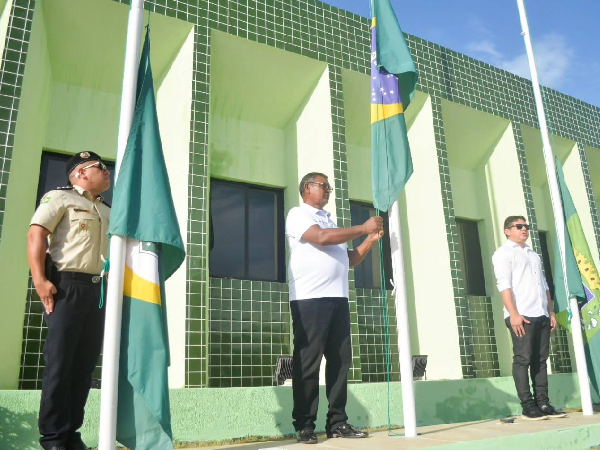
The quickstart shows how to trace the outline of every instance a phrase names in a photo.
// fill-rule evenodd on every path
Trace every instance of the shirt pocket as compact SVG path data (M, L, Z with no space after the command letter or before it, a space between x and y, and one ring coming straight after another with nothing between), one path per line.
M90 212L83 210L73 210L70 214L70 225L71 231L74 235L82 237L97 233L100 223L98 216Z

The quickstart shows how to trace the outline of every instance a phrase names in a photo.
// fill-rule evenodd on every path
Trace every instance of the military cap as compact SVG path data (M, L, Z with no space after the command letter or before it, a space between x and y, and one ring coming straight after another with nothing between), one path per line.
M66 166L66 172L67 180L73 170L79 165L87 162L92 163L96 161L102 162L101 157L97 154L93 152L89 152L81 152L74 155L67 161Z

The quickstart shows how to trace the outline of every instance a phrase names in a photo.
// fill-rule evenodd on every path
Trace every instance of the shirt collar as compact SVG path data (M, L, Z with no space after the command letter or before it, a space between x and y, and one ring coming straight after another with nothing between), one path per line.
M508 238L504 244L504 245L510 248L516 248L516 247L520 248L519 244L509 239ZM528 246L529 245L525 243L523 250L529 251L532 249Z
M93 197L90 192L82 188L81 186L77 185L73 185L73 189L76 191L82 196L94 202L101 202L104 200L102 196L98 196L95 200Z
M325 215L326 217L330 217L330 213L324 210L316 208L308 204L303 202L300 206L306 209L312 213L316 215Z

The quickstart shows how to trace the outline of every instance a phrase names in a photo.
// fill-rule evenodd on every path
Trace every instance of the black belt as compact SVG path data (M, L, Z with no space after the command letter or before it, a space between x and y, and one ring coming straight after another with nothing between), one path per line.
M100 275L94 274L90 274L77 272L61 271L54 271L53 275L60 279L71 279L91 283L96 284L101 282L102 278Z

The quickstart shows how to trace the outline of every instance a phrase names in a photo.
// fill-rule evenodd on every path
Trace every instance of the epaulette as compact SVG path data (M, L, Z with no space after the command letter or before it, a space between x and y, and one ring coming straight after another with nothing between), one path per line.
M55 190L72 190L75 188L71 185L68 186L56 187Z

